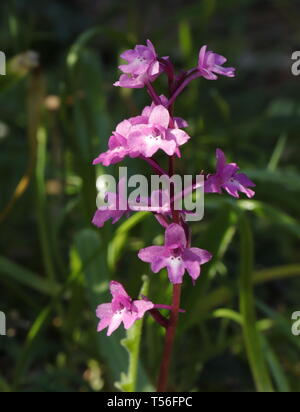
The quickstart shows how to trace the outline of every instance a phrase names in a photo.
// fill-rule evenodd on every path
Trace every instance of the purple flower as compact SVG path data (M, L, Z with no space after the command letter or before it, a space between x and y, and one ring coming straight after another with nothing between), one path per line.
M124 73L120 78L119 81L114 84L116 86L128 88L142 88L149 82L153 82L159 75L162 71L155 48L154 47L150 40L147 40L147 46L141 45L137 45L134 50L126 50L120 57L129 63L119 66L120 70Z
M209 80L217 80L218 76L216 75L221 75L229 77L235 77L235 68L226 68L222 65L227 62L226 58L211 51L207 51L207 47L206 45L201 48L199 55L198 69L203 77Z
M134 119L129 119L121 122L113 133L109 140L109 150L106 152L101 154L94 160L93 164L95 165L100 163L106 166L112 165L118 163L123 160L126 156L130 155L133 157L137 157L139 153L135 153L129 149L127 142L128 138L131 128L134 123Z
M174 127L177 128L186 128L189 126L187 121L180 117L174 117ZM142 114L142 116L149 118L152 112L156 106L155 103L152 103L151 106L146 106L143 111ZM161 105L167 108L168 106L169 101L167 97L163 95L161 95L159 96L161 103Z
M93 165L101 163L106 166L118 163L128 156L135 158L140 156L151 157L160 149L169 155L179 154L179 147L187 142L191 138L188 134L179 128L179 125L186 128L187 124L182 118L175 118L174 128L169 128L170 120L170 115L167 109L162 105L152 105L144 109L142 115L131 118L120 123L111 137L109 141L109 150L101 154L94 160Z
M133 301L126 292L123 286L119 283L113 280L110 284L110 290L113 298L111 303L102 304L98 306L96 314L100 321L97 329L98 333L108 327L107 337L109 336L121 325L122 321L126 330L132 327L136 320L142 319L146 311L148 311L154 308L154 304L147 299L137 300Z
M176 123L174 128L170 128L170 115L168 110L162 105L158 105L151 108L149 112L148 125L139 124L132 127L128 140L128 144L131 149L137 151L147 158L151 157L160 149L164 151L167 155L171 156L178 152L178 148L189 140L190 136L184 131L178 128ZM178 118L177 122L181 122Z
M173 284L181 284L186 270L195 282L200 275L201 271L201 266L211 260L212 256L208 251L197 248L188 248L186 236L184 229L180 225L173 223L167 228L165 236L165 246L153 246L143 249L139 253L139 258L143 261L151 264L151 270L156 273L166 267L168 271L169 279Z
M252 198L256 193L252 190L248 188L257 186L248 178L246 174L238 173L239 167L234 163L226 163L226 159L224 154L222 150L217 149L216 153L217 159L217 169L216 174L210 175L205 183L205 193L217 193L221 194L224 188L230 195L234 197L239 198L239 192L242 192L246 194L248 198Z
M107 192L104 199L105 199L106 205L100 206L96 212L93 218L92 223L96 226L100 228L104 226L105 222L111 219L113 224L117 223L123 216L125 213L128 216L131 210L128 203L126 198L124 197L125 183L125 179L121 179L118 185L118 189L116 193Z

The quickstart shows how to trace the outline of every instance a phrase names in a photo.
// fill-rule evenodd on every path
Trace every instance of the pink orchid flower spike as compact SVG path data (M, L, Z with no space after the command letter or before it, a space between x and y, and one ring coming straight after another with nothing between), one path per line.
M208 251L197 248L191 248L187 247L187 241L185 231L180 225L173 223L166 229L164 246L153 246L143 249L139 253L139 258L143 261L151 264L151 270L155 273L157 273L164 268L167 267L170 282L174 284L181 284L183 281L183 277L186 270L194 282L197 280L201 272L201 266L211 260L212 256Z
M111 303L102 304L98 306L96 314L100 321L98 325L97 331L100 332L108 327L107 336L110 336L123 323L126 330L132 327L137 320L142 319L146 312L154 308L154 304L150 301L145 299L137 300L133 301L127 293L122 285L114 280L110 284L110 291L113 298Z
M228 61L225 57L208 50L206 45L201 48L199 55L198 68L201 75L208 80L217 80L218 76L216 75L221 75L229 77L235 77L235 68L226 68L222 66Z
M257 186L243 173L238 173L239 167L234 163L227 163L225 155L221 149L217 149L216 153L217 161L217 167L216 174L210 175L205 183L205 193L217 193L221 194L223 189L227 191L230 195L236 198L239 198L239 192L246 194L248 198L252 198L255 194L255 192L248 188Z

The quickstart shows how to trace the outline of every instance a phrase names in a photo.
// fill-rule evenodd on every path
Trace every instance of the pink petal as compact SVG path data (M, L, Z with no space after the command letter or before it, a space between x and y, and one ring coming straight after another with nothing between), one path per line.
M176 143L175 141L171 140L160 139L162 140L159 142L159 146L158 148L162 150L169 156L173 156L175 153L177 148ZM150 157L152 157L151 155Z
M203 77L208 80L215 81L219 78L212 72L207 69L201 69L200 72Z
M93 165L102 164L105 166L109 166L118 163L124 159L129 153L129 151L128 150L123 148L124 147L116 147L115 149L109 150L106 152L101 154L93 161Z
M154 61L156 62L152 63L148 70L148 74L151 76L157 76L160 72L160 63L158 61Z
M168 273L169 279L173 284L180 284L183 282L183 278L185 271L185 266L183 261L181 257L173 257L173 256L168 259L167 264Z
M119 68L123 73L128 74L140 75L145 73L147 70L149 66L149 64L147 61L143 62L137 59L135 59L128 64L122 65L119 66Z
M113 224L117 223L122 217L126 211L122 211L102 210L97 210L92 221L93 224L98 227L101 228L104 226L105 222L111 219Z
M129 299L130 301L130 298L126 291L125 290L123 286L123 285L118 282L114 281L111 281L110 284L110 290L113 297L114 298L118 298L120 295Z
M116 315L115 313L111 319L108 330L107 335L107 336L111 336L112 333L121 325L123 318L123 313L117 313Z
M223 170L226 165L226 158L224 153L221 149L217 149L216 151L217 165L217 170L218 172Z
M214 53L214 63L217 65L221 66L227 62L227 58L224 57L224 56Z
M217 193L221 194L222 193L221 186L219 180L215 175L211 175L205 182L205 193Z
M108 304L102 304L97 307L96 314L99 319L105 318L109 318L113 316L113 312L111 307L111 303L106 303Z
M183 259L184 261L197 262L201 265L202 265L210 261L213 257L211 253L205 250L198 248L187 248L183 253Z
M153 57L156 57L157 55L156 50L152 42L148 39L147 42L147 46L153 55Z
M230 179L236 174L239 169L239 168L235 163L231 163L226 165L225 166L220 173L220 176L223 182L227 182Z
M186 248L187 242L185 232L183 228L179 225L174 223L167 228L165 235L165 246L169 249Z
M138 256L143 262L151 263L157 259L157 257L161 256L164 252L165 248L161 246L151 246L140 250Z
M242 186L249 187L254 187L257 185L254 182L249 179L247 175L243 173L240 173L235 176L235 180L237 180Z
M237 187L236 183L226 183L226 185L223 185L224 189L228 192L228 194L236 198L238 198L240 197L238 191L238 185Z
M205 250L204 250L197 248L189 248L184 251L182 257L184 261L185 266L189 274L192 278L194 280L195 280L200 276L201 270L201 265L202 265L208 262L212 259L212 254Z
M124 52L119 56L123 59L129 62L133 60L137 57L137 54L135 50L128 50Z
M198 65L200 68L204 67L206 54L207 50L207 45L205 45L200 49Z
M140 250L138 257L143 261L151 264L151 269L153 273L159 273L167 264L167 260L170 256L170 254L168 250L164 247L154 246L150 246L150 247Z
M184 144L188 141L189 141L190 137L186 132L180 129L172 129L168 131L168 137L171 136L175 139L176 143L180 146Z
M187 121L179 117L175 117L174 119L175 123L175 127L180 129L183 128L187 128L189 126Z
M159 125L166 129L168 128L170 120L170 116L169 112L164 106L160 105L157 105L153 110L149 118L149 123L152 124Z
M126 311L123 316L123 323L126 330L130 329L133 325L137 319L138 318L137 313L133 312Z
M125 120L118 124L118 125L116 129L116 132L122 136L127 137L132 125L130 121L129 120Z
M114 86L118 87L131 88L142 88L145 86L145 82L146 80L144 76L131 77L127 76L129 75L123 74L118 81L114 83Z
M164 268L167 266L167 259L164 257L157 257L151 264L151 269L154 274L158 273Z
M214 71L216 73L224 76L234 78L236 74L235 75L236 69L231 67L229 68L227 68L219 66L215 66Z
M134 305L137 309L138 311L138 315L137 313L138 319L144 318L143 317L146 311L148 311L154 308L154 304L150 301L142 300L136 300L135 302L134 300Z
M184 263L187 271L191 277L194 281L198 279L201 273L201 267L199 263L197 262L188 261Z
M98 324L97 328L97 332L101 332L103 330L108 327L111 321L111 318L103 318Z

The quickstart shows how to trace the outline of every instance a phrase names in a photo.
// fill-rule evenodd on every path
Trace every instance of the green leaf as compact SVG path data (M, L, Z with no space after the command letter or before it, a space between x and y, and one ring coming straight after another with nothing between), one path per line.
M249 363L258 392L274 392L272 384L266 364L261 343L261 338L257 328L257 322L255 308L255 303L253 282L252 278L253 274L254 252L253 238L251 228L246 215L245 214L241 214L239 226L241 241L241 261L240 288L239 292L240 298L240 310L243 320L243 329L244 337Z
M39 292L47 295L56 296L61 290L61 286L56 283L42 278L36 274L9 260L4 257L0 256L0 275L5 276L14 281L16 281L24 285Z
M122 346L127 350L129 357L129 368L127 374L121 374L121 380L114 385L123 392L135 392L137 389L137 383L141 389L139 390L148 391L153 390L148 381L146 377L141 369L139 371L139 361L141 341L142 336L143 318L134 324L134 326L127 331L126 338L121 341ZM143 285L140 294L146 296L149 291L149 279L147 276L143 276Z
M300 226L297 220L287 214L279 209L262 202L251 200L240 200L236 203L240 209L245 210L251 211L257 214L261 218L271 220L273 225L277 225L281 227L296 236L300 238Z
M230 205L224 204L218 215L208 227L203 237L206 239L206 243L205 248L213 254L213 260L203 267L201 276L197 283L197 285L191 289L188 295L184 300L183 306L189 314L185 322L180 323L180 327L183 330L187 329L194 324L199 324L199 319L207 316L207 311L214 308L214 302L225 297L230 299L232 292L224 288L212 293L210 301L206 297L205 290L209 282L210 278L216 274L217 268L219 263L224 256L230 245L236 231L237 215ZM199 293L204 293L200 300L199 298Z
M184 20L180 22L179 27L179 39L181 48L183 53L186 58L190 58L193 48L192 39L191 28L189 22L186 20Z
M287 136L288 135L284 134L280 136L273 152L272 156L268 165L268 170L272 172L276 170L277 169L284 150L287 142Z
M284 393L290 393L291 391L289 383L287 378L284 372L281 364L276 354L273 350L271 346L266 338L262 336L262 340L265 351L267 361L273 377L275 382L276 382L279 392Z
M262 270L254 272L253 278L254 284L260 284L266 282L277 280L285 279L290 277L299 276L300 274L300 264L292 264L290 265L280 266L272 268Z
M48 320L53 309L52 305L48 305L42 310L41 310L36 319L32 325L27 335L24 347L20 354L19 358L17 360L14 372L14 391L16 391L30 366L34 359L34 354L33 354L35 347L34 345L44 327L45 327Z
M119 260L128 238L130 230L132 229L144 219L151 214L147 212L140 212L135 214L124 222L118 229L112 241L110 242L108 250L108 263L110 270L114 271Z

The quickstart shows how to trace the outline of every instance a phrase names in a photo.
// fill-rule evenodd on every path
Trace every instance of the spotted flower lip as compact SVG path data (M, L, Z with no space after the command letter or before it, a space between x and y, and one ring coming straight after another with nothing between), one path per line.
M224 153L221 149L217 149L216 153L217 161L217 169L215 174L209 176L205 184L205 193L222 193L222 189L226 190L228 194L236 198L240 198L239 192L245 193L248 198L252 198L256 193L249 187L255 187L256 185L248 178L246 174L242 173L238 173L239 169L238 165L234 163L227 163L226 158Z
M154 47L151 41L147 39L147 45L138 45L132 50L128 50L121 54L121 58L125 60L128 63L120 65L119 68L123 73L118 81L114 85L118 87L131 88L142 88L149 82L153 82L163 71L158 59L158 56Z
M121 284L113 280L110 284L110 291L112 295L112 302L99 305L96 311L96 314L100 321L98 325L97 331L100 332L108 327L107 336L109 336L123 323L126 330L132 327L137 320L142 319L146 312L154 308L154 304L147 299L136 300L132 300Z
M186 270L194 282L197 280L201 273L201 266L211 260L212 256L208 251L197 248L192 248L188 247L185 231L180 225L173 223L166 229L164 246L151 246L141 250L140 251L138 256L143 261L151 264L151 270L155 273L160 272L163 268L167 267L170 282L174 284L181 284L183 281L183 277Z
M207 50L207 44L201 48L199 55L198 65L198 69L201 75L208 80L217 80L219 75L230 77L235 77L235 73L236 69L232 67L228 68L222 66L228 61L225 57L215 53Z

